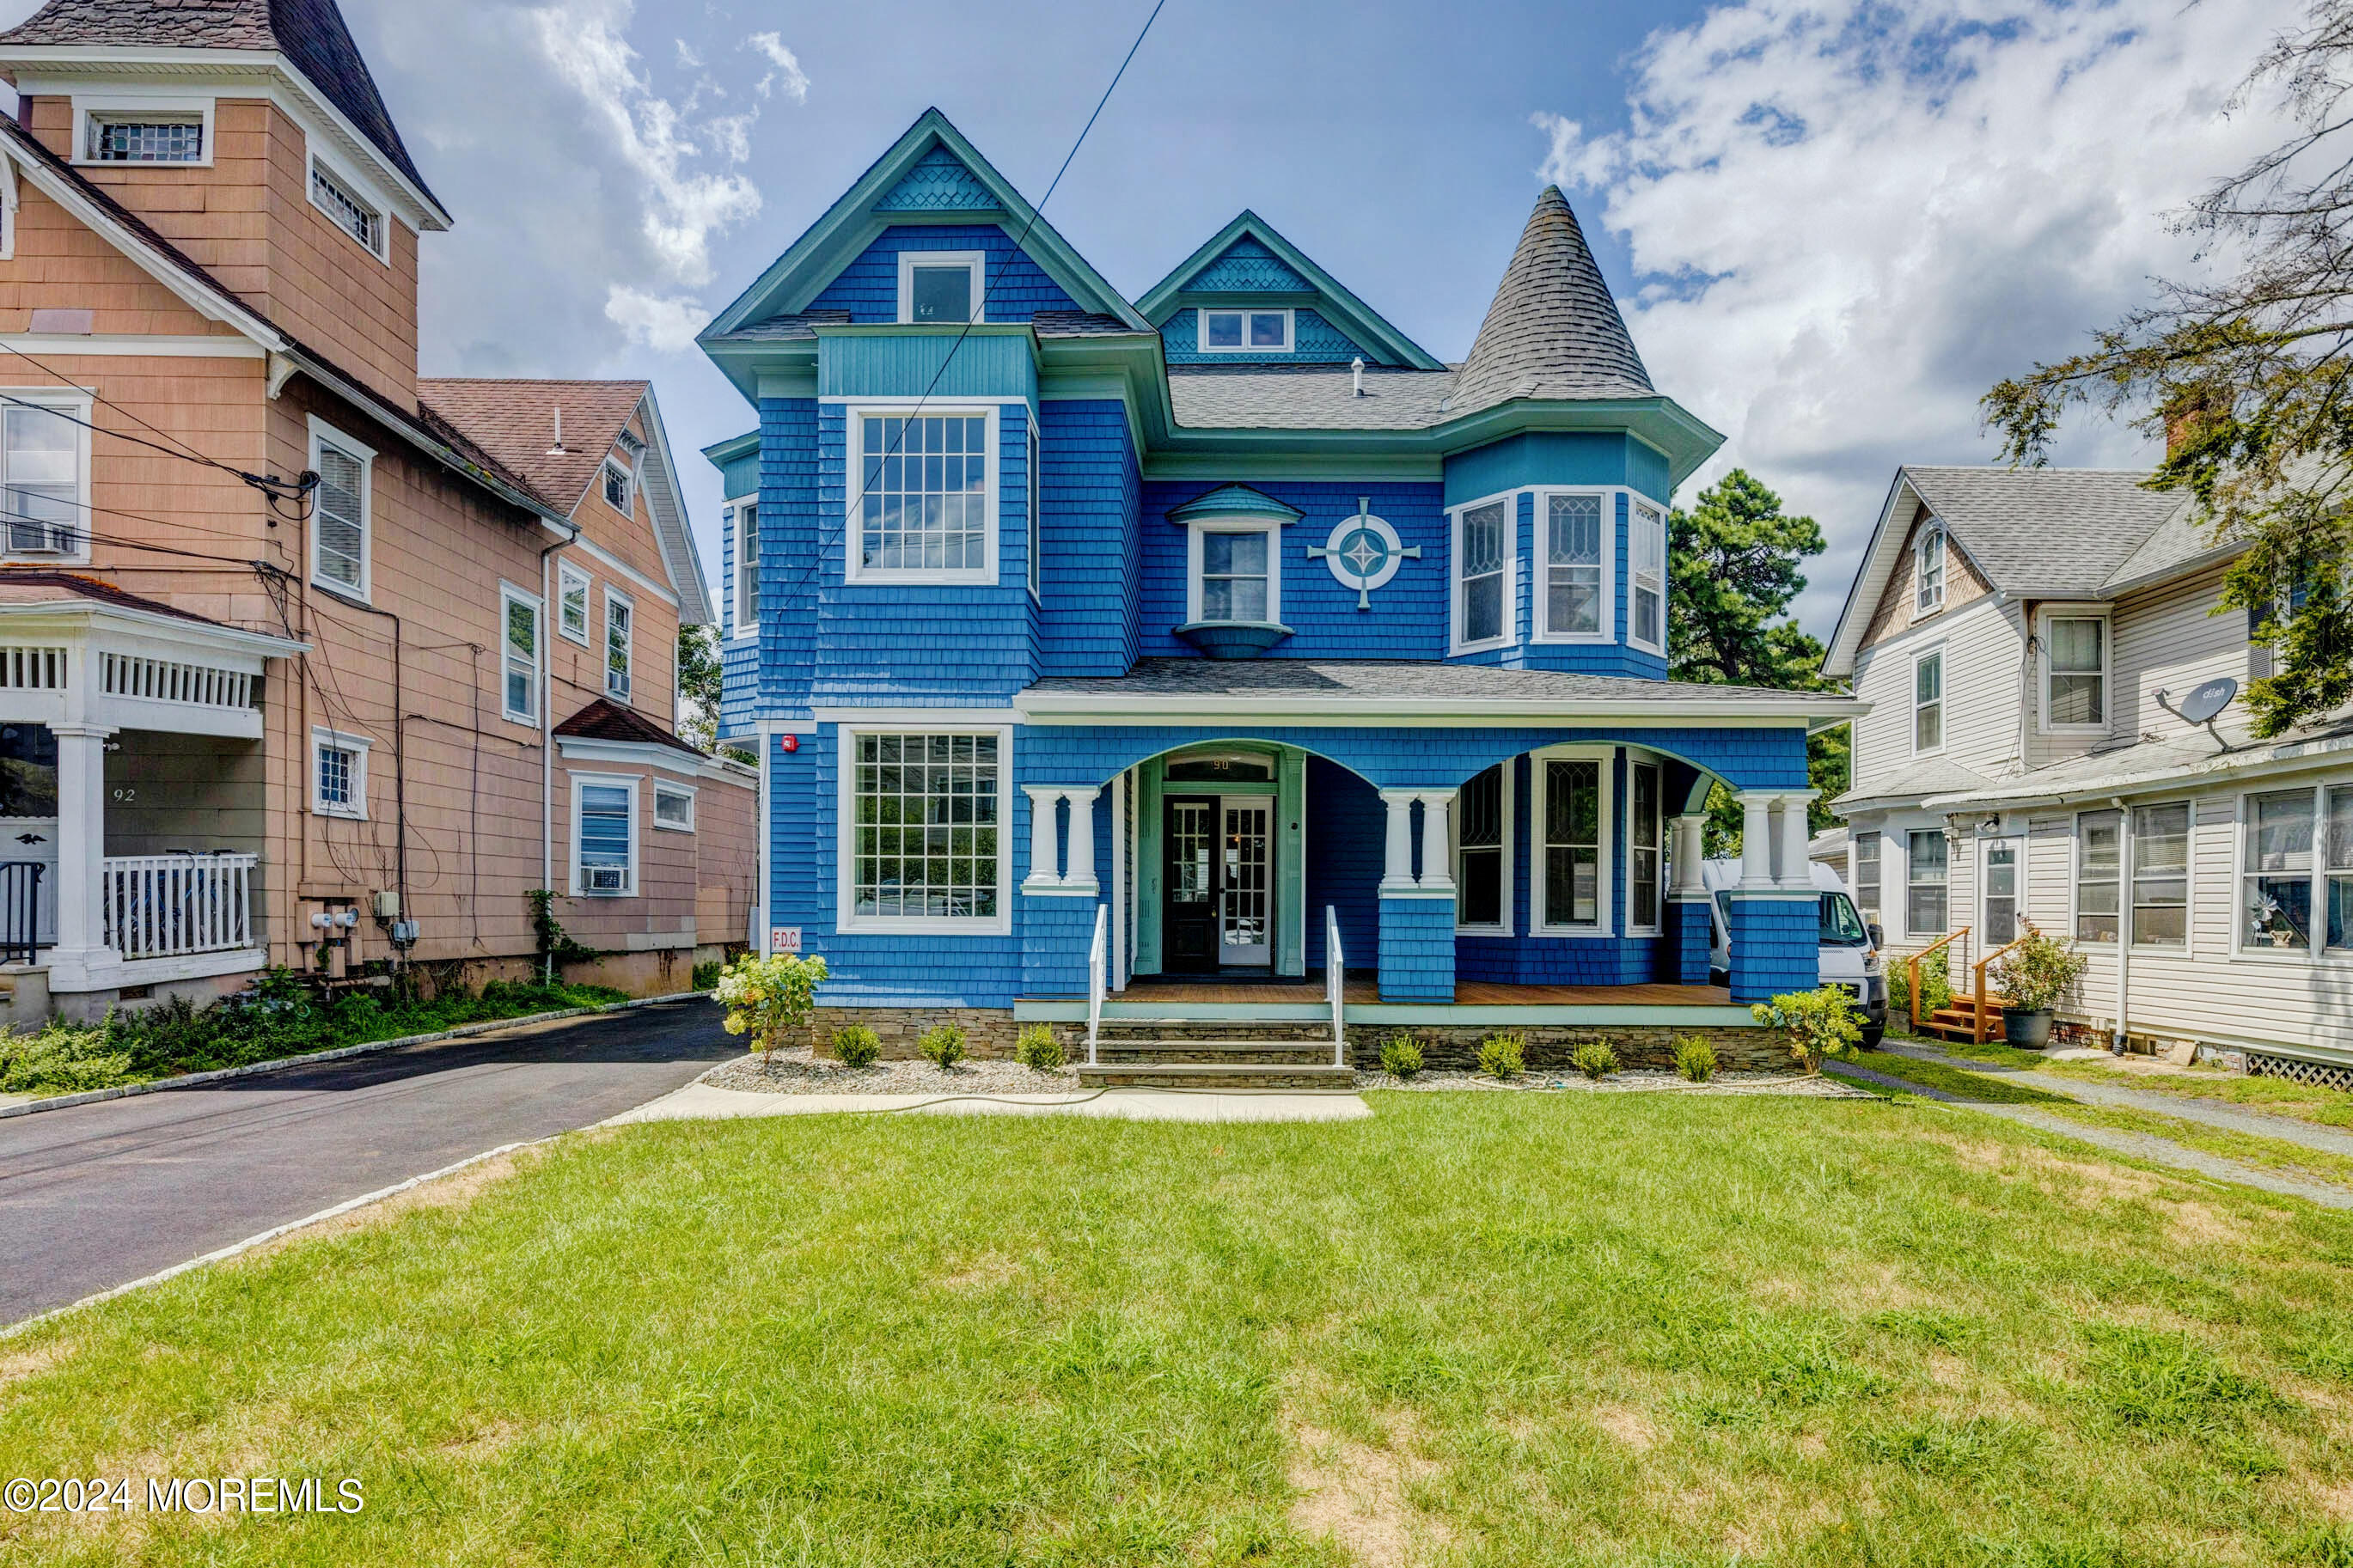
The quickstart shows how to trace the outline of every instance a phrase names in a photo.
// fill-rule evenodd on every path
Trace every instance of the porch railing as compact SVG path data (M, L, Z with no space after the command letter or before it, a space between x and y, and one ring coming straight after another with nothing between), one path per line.
M1326 960L1325 973L1327 1000L1331 1007L1335 1042L1335 1067L1345 1067L1345 1041L1344 1014L1345 973L1340 931L1335 906L1326 906Z
M257 855L183 853L104 858L100 863L100 899L105 944L130 959L182 955L239 949L251 945L249 898Z
M1974 966L1974 1024L1973 1032L1975 1043L1983 1044L1989 1038L1988 974L1988 967L2027 939L2025 935L2021 936L1978 960ZM2004 999L1996 994L1990 1000L1999 1002Z
M40 883L47 868L43 861L0 861L0 962L30 963L37 961L39 937Z
M1098 903L1088 956L1088 1005L1087 1066L1097 1066L1097 1047L1101 1019L1106 994L1108 968L1108 904Z
M1910 955L1906 960L1908 1003L1912 1030L1916 1034L1922 1022L1920 978L1920 965L1923 959L1940 953L1953 942L1968 936L1970 928L1964 926L1951 932L1919 952Z

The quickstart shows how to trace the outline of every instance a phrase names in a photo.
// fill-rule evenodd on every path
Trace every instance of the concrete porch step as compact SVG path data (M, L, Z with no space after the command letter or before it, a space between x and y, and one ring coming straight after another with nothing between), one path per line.
M1331 1065L1335 1047L1327 1033L1323 1038L1276 1039L1098 1039L1098 1060L1123 1062L1233 1062L1244 1065L1294 1063L1304 1065Z
M1079 1068L1080 1082L1086 1087L1141 1087L1253 1089L1347 1089L1355 1086L1353 1068L1299 1063L1255 1063L1235 1060L1221 1062L1156 1062L1105 1063Z

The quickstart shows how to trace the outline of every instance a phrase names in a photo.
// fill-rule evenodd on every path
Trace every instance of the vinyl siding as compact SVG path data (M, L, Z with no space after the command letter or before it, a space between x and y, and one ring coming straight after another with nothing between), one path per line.
M2119 602L2115 610L2114 704L2120 736L2177 731L2181 721L2164 711L2155 700L2157 690L2166 689L2177 703L2188 690L2209 679L2228 675L2244 684L2248 677L2249 647L2245 614L2236 610L2216 614L2223 572L2218 568ZM2243 721L2242 704L2235 700L2228 721Z
M2013 606L1986 606L1940 617L1909 635L1867 647L1858 659L1854 690L1873 708L1855 724L1853 791L1866 798L1885 781L1919 763L1912 750L1912 684L1915 656L1940 644L1944 647L1945 742L1942 757L1990 777L2016 772L2019 755L2020 669L2026 644L2020 614Z

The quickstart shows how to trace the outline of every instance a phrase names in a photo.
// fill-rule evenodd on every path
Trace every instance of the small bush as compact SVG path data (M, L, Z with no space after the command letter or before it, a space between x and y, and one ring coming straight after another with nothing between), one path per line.
M691 983L691 990L707 992L715 988L725 965L721 961L713 960L698 963L693 966Z
M1718 1065L1716 1054L1712 1045L1702 1037L1691 1036L1676 1041L1674 1047L1674 1066L1681 1077L1693 1083L1704 1083L1712 1078Z
M1020 1030L1017 1039L1016 1058L1034 1071L1044 1073L1055 1071L1065 1065L1066 1056L1062 1044L1050 1026L1041 1023L1027 1025Z
M1516 1034L1505 1033L1488 1037L1480 1047L1478 1060L1480 1070L1498 1079L1508 1080L1521 1076L1525 1071L1525 1045L1524 1037Z
M749 952L722 973L716 986L716 997L728 1010L722 1026L730 1034L753 1036L764 1055L783 1043L786 1032L804 1024L814 1007L814 989L829 976L824 958L781 953L764 958Z
M872 1065L880 1056L880 1039L871 1028L862 1026L850 1026L836 1030L831 1038L836 1057L848 1068L862 1068Z
M0 1034L0 1092L25 1094L62 1094L114 1087L129 1080L130 1053L117 1046L108 1026L79 1026L53 1022L37 1033L26 1035Z
M1834 985L1824 985L1814 991L1776 995L1769 1004L1753 1004L1751 1013L1759 1024L1781 1029L1794 1061L1808 1074L1817 1073L1825 1057L1851 1058L1857 1054L1862 1030L1849 993Z
M1921 968L1921 1017L1927 1018L1936 1011L1951 1005L1954 996L1942 953L1924 963ZM1909 973L1903 959L1891 957L1886 963L1890 1020L1910 1021Z
M966 1054L966 1033L960 1026L941 1025L926 1032L920 1040L919 1047L923 1057L944 1070L953 1068Z
M1410 1035L1398 1034L1382 1044L1379 1057L1381 1070L1386 1074L1400 1080L1409 1080L1423 1069L1424 1062L1423 1054L1417 1041Z
M1596 1081L1620 1070L1620 1064L1613 1047L1607 1040L1595 1040L1577 1047L1571 1058L1572 1064L1588 1080Z

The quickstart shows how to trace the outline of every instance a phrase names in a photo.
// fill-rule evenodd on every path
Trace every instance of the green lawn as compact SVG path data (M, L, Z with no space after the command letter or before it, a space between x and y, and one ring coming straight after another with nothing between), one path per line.
M2353 1217L2159 1174L1978 1114L1889 1101L1398 1093L1360 1124L1214 1127L1037 1120L818 1119L648 1127L565 1141L514 1171L0 1342L0 1476L293 1474L362 1478L368 1506L353 1518L0 1518L0 1556L41 1563L1202 1563L1986 1564L1986 1568L2353 1563Z
M2274 1078L2249 1077L2219 1068L2195 1068L2175 1072L2132 1071L2100 1060L2049 1062L2045 1069L2063 1076L2171 1095L2211 1099L2343 1129L2353 1129L2353 1093Z

